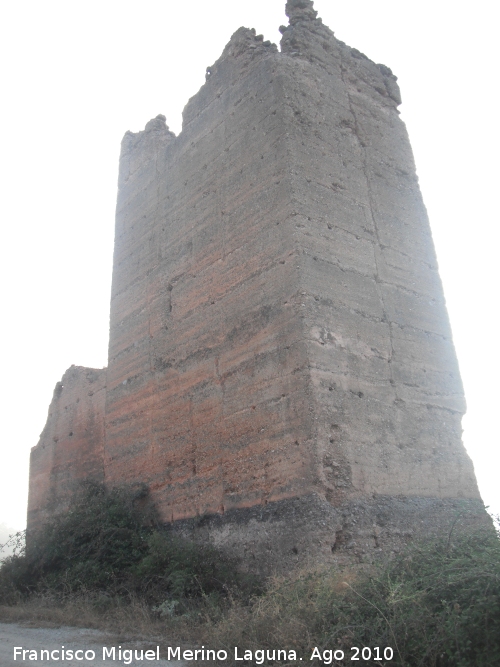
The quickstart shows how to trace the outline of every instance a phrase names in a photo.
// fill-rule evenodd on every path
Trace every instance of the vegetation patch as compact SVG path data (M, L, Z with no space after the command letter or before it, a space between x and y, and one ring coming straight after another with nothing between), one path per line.
M134 490L119 488L108 491L100 484L85 484L66 512L52 518L37 535L29 536L28 549L20 538L15 554L5 559L0 569L0 603L10 605L36 598L66 600L84 595L103 608L124 604L133 599L146 603L157 615L172 616L190 612L200 601L216 607L223 606L231 591L237 590L248 597L257 591L258 581L241 573L236 562L209 545L198 545L169 534L158 521L155 510L148 502L147 489Z
M162 528L144 490L106 490L100 485L86 485L65 513L53 519L29 543L28 552L20 542L14 555L7 557L0 569L0 612L3 620L28 620L56 624L71 623L116 630L131 638L139 632L227 651L229 658L223 665L247 663L230 659L236 646L240 657L247 651L253 656L249 664L390 665L401 667L498 667L500 663L500 541L495 530L460 528L459 522L444 539L412 544L403 553L369 570L328 568L297 572L288 578L270 579L264 588L259 580L242 574L238 563L208 545L199 545L176 538Z
M494 530L483 529L472 532L455 531L444 539L413 545L393 560L384 563L370 572L339 571L335 569L300 572L292 578L273 580L264 595L254 600L251 606L234 605L222 620L211 626L206 636L227 647L244 646L251 650L284 648L296 650L298 665L301 659L313 665L335 664L397 665L401 667L498 667L500 663L500 542ZM334 660L335 650L345 655L344 660ZM350 659L357 656L357 663Z

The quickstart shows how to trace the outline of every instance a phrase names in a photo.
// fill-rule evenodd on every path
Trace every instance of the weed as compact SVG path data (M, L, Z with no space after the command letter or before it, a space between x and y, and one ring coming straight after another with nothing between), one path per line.
M34 595L57 596L62 600L72 595L95 595L96 604L103 604L106 596L139 599L160 609L175 608L177 614L191 609L193 600L201 599L224 600L232 588L254 592L254 582L240 574L235 560L226 557L210 545L198 545L173 536L161 527L153 507L148 503L144 490L114 489L108 491L101 485L87 483L75 497L67 510L48 521L40 531L29 537L27 549L20 546L17 553L5 560L0 569L0 601L6 604L13 604Z
M297 661L324 665L325 661L311 660L313 646L321 653L336 648L351 657L351 647L392 648L393 660L373 663L401 667L498 667L500 663L500 541L494 530L462 528L457 523L443 539L412 544L403 553L367 571L327 568L297 572L286 578L270 579L264 592L258 582L242 575L236 562L207 545L197 545L172 536L161 527L145 498L126 490L107 491L100 486L88 485L65 513L51 520L40 534L30 540L27 552L18 539L17 552L5 560L0 569L0 595L2 619L74 623L132 633L165 633L215 648L239 647L256 651L279 648L297 652ZM349 659L331 664L350 664Z
M479 530L474 532L454 533L453 537L413 545L395 559L381 564L370 572L328 569L296 573L294 577L273 580L265 594L254 600L251 608L235 604L222 620L205 628L204 641L209 638L223 646L243 646L251 650L281 647L294 650L305 660L310 661L312 647L343 650L347 656L352 654L351 647L391 647L395 655L389 664L404 667L497 667L500 663L500 542L493 530Z

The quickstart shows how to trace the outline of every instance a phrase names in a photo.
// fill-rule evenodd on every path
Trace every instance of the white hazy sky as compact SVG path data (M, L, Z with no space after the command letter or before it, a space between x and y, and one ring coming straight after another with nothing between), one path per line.
M216 60L233 32L241 25L253 28L278 44L278 26L285 23L284 0L139 0L2 0L0 4L1 119L2 254L0 283L2 290L2 438L0 442L0 521L19 529L25 522L29 453L44 425L54 386L70 364L103 367L107 360L108 319L119 143L126 130L139 131L149 119L162 112L173 131L180 132L182 107L204 82L205 69ZM500 513L499 454L497 381L500 375L497 336L498 179L499 126L494 99L498 86L496 3L492 0L459 3L449 0L316 0L315 7L337 37L391 68L399 78L403 97L402 116L407 124L433 232L468 404L468 413L464 420L464 441L474 464L485 503Z

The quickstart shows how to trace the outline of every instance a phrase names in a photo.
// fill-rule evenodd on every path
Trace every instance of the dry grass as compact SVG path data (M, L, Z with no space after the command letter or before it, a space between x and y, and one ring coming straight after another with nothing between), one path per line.
M149 640L164 646L175 640L180 645L196 642L196 626L186 618L161 619L144 602L134 600L121 604L114 600L104 604L97 602L95 596L72 596L65 600L60 600L46 595L32 598L12 606L0 605L0 622L11 623L19 623L33 627L44 627L48 628L70 626L100 630L115 637L120 641Z
M440 540L412 545L396 558L369 569L336 570L327 568L305 569L287 578L276 578L269 581L266 590L250 599L233 588L234 595L205 594L197 588L198 596L175 597L168 591L160 604L121 589L121 595L100 591L67 594L62 592L32 594L29 599L12 599L11 606L0 607L0 620L41 625L72 625L97 629L131 640L152 641L161 645L205 646L214 649L225 649L231 658L234 646L243 650L282 649L296 652L298 665L301 658L309 663L312 647L337 648L350 652L350 647L392 647L394 655L391 665L402 667L496 667L500 664L500 543L493 530L481 530L451 534Z
M296 651L298 655L306 655L315 644L319 634L325 629L321 627L322 607L329 604L332 597L342 597L351 584L355 583L360 573L355 569L335 570L323 568L316 568L298 571L288 578L275 578L270 581L265 595L254 598L252 605L243 605L234 600L224 617L217 619L206 618L204 624L198 628L202 642L229 650L236 646L252 650L267 648L283 648Z
M213 648L225 648L232 654L233 647L237 646L255 650L263 647L278 646L299 651L308 650L314 640L310 619L318 613L317 604L322 590L342 594L346 581L353 582L356 576L356 572L335 573L319 570L297 572L290 578L276 578L270 581L266 595L255 597L251 604L244 603L236 596L231 597L224 607L214 606L209 599L193 607L192 613L162 617L141 600L129 599L125 603L118 598L88 594L69 595L64 599L46 594L34 596L11 606L0 605L0 622L23 623L35 627L50 627L71 626L97 629L128 640L151 640L165 646L175 641L177 645L193 646L204 644Z

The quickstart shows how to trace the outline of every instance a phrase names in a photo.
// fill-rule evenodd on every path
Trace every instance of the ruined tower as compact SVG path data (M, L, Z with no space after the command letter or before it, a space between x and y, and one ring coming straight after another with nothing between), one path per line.
M466 408L431 237L406 130L398 115L399 89L393 72L339 41L317 16L311 0L287 0L288 27L282 27L281 51L248 28L237 29L217 62L207 70L207 82L187 104L179 137L170 132L162 115L149 122L143 132L126 134L122 144L116 224L108 369L100 372L72 367L57 386L46 427L32 454L29 520L34 527L70 496L79 480L92 476L110 485L146 482L165 522L197 538L208 539L266 567L288 566L313 550L321 559L343 556L370 559L375 550L394 548L405 536L445 526L460 508L483 514L473 468L461 442L461 418Z

